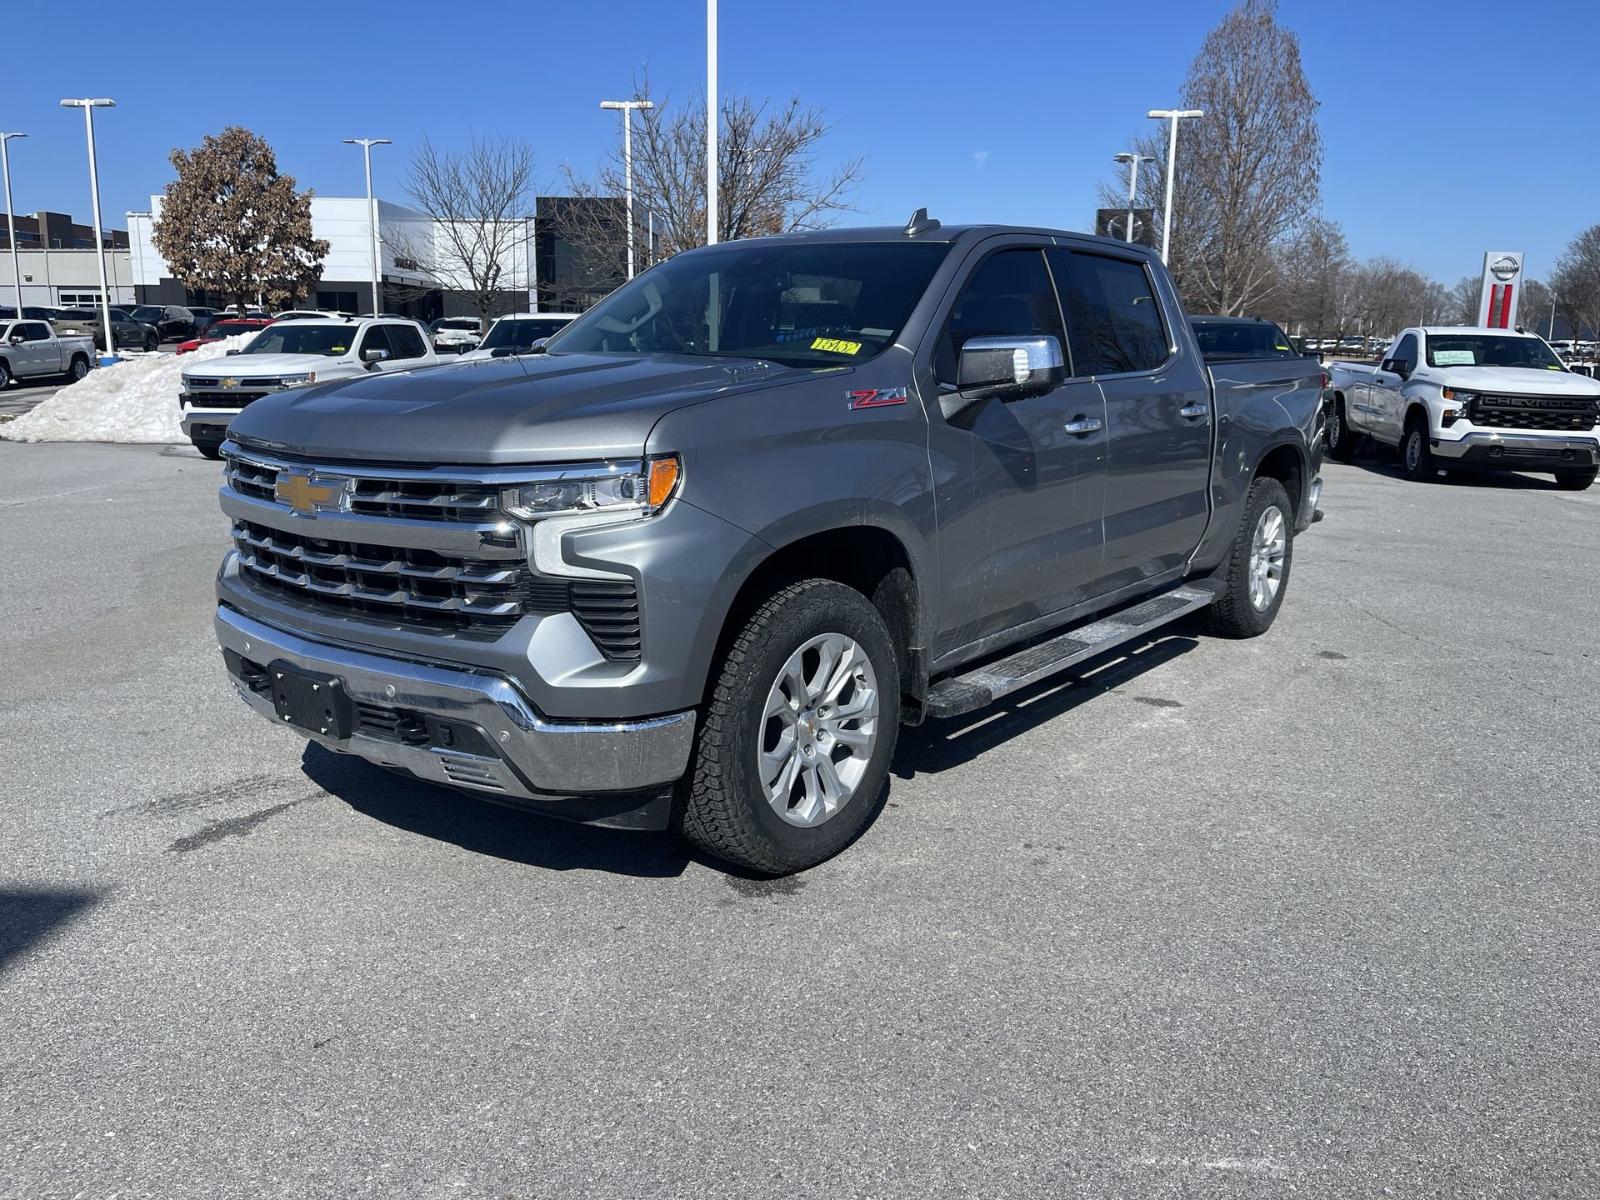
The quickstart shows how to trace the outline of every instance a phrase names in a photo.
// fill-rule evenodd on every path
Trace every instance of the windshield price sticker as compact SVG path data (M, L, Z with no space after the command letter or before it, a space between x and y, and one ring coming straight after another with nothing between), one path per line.
M811 344L811 349L843 354L854 355L859 353L862 348L862 343L837 339L818 337Z
M1433 351L1432 358L1435 366L1461 366L1474 365L1476 357L1474 351L1469 349L1457 350L1440 350Z

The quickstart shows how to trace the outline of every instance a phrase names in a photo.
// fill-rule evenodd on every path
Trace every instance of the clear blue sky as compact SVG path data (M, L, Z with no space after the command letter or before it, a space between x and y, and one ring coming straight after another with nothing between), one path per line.
M16 208L89 213L81 114L57 107L61 96L114 96L120 107L98 116L105 217L117 226L171 178L166 154L232 122L255 129L276 147L281 167L322 194L361 194L360 150L339 143L346 136L389 136L397 145L375 151L378 193L399 202L406 147L425 134L445 146L476 134L520 135L534 143L541 186L555 190L562 161L590 168L618 134L618 116L597 109L600 98L626 96L635 73L648 68L656 92L685 100L704 84L703 4L695 0L446 4L391 2L147 5L79 0L55 33L11 45L0 81L0 128L32 134L12 145ZM805 5L722 0L722 88L775 99L797 93L836 122L828 156L866 159L858 222L900 222L920 204L947 222L992 220L1087 228L1111 156L1148 125L1143 112L1171 102L1205 33L1230 6L1225 0L1153 0L1142 5L996 0L981 4L821 0ZM1299 34L1325 137L1324 211L1342 224L1357 256L1392 254L1448 284L1480 269L1483 249L1526 249L1531 275L1542 278L1572 235L1600 219L1600 7L1592 0L1433 4L1282 0L1279 17Z

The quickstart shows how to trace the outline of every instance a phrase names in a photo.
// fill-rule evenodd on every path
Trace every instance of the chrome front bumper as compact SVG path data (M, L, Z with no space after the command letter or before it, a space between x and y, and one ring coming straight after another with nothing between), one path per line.
M1593 465L1600 454L1600 439L1590 435L1502 433L1497 431L1473 431L1456 440L1431 439L1432 452L1436 458L1476 460L1493 453L1506 456L1508 465L1520 458L1530 457L1551 458L1572 457L1574 467Z
M281 661L302 670L338 677L360 715L350 736L339 741L299 727L294 731L335 750L406 771L422 779L493 796L545 802L563 797L646 792L676 781L686 769L696 723L693 709L638 721L556 723L540 717L512 684L498 676L428 665L310 641L249 618L234 609L218 607L215 628L236 687L245 702L276 724L281 724L272 696L252 686L249 678ZM414 736L403 740L384 728L384 719L407 721ZM561 816L561 804L549 808Z

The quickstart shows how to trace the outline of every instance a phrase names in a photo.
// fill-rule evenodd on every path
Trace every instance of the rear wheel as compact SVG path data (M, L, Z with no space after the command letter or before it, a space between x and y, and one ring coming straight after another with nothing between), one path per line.
M1345 418L1344 403L1342 399L1336 399L1326 427L1326 441L1329 454L1338 461L1349 462L1353 460L1356 454L1357 435L1350 427Z
M1438 471L1431 448L1428 426L1423 418L1417 416L1408 421L1401 445L1401 465L1406 478L1415 481L1431 481L1437 479Z
M1559 471L1554 473L1557 485L1560 490L1582 491L1587 489L1593 484L1600 473L1600 469L1592 467L1586 470Z
M145 335L143 347L146 352L155 352L159 347L159 339L154 333Z
M1211 631L1222 636L1241 638L1258 636L1270 628L1280 608L1289 579L1293 550L1293 509L1283 485L1278 479L1262 476L1252 482L1236 538L1227 560L1222 593L1210 608Z
M898 734L900 685L896 651L880 614L861 593L831 580L811 579L784 588L755 611L724 656L698 735L680 819L681 832L696 846L735 865L766 875L788 874L820 863L848 845L875 816Z
M80 355L73 358L66 374L71 381L76 382L85 378L90 369L87 359Z

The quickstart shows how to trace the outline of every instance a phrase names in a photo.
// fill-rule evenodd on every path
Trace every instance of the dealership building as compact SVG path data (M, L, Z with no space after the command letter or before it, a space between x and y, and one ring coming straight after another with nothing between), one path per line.
M96 259L93 227L74 221L70 215L41 211L32 216L17 214L9 224L15 227L17 243L17 272L21 278L21 304L50 307L91 308L99 305L101 293L100 269ZM131 262L129 232L110 228L102 231L110 303L117 306L135 302L136 284ZM16 297L8 224L0 213L0 305L11 306Z
M419 211L381 199L377 200L382 286L381 304L373 306L368 202L364 197L312 197L311 206L312 235L330 243L318 284L296 303L331 311L396 313L426 321L442 316L475 315L470 295L452 282L448 249L437 222ZM623 282L621 265L600 266L560 234L564 205L596 204L603 218L615 210L620 224L621 201L539 197L532 217L522 218L502 241L502 289L495 297L494 311L574 311L588 306ZM130 214L126 238L131 248L133 298L137 303L227 305L236 298L188 290L180 283L153 244L152 227L160 215L161 197L153 195L150 214Z

